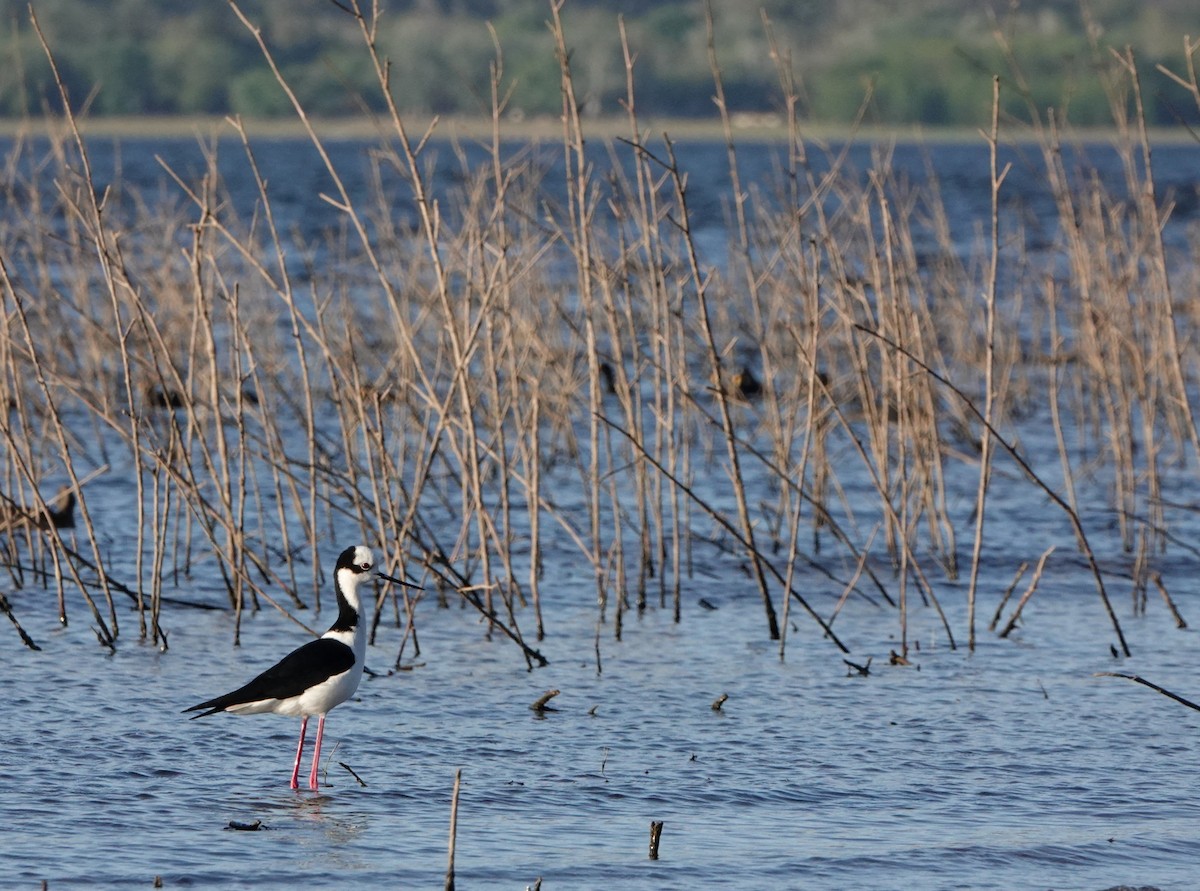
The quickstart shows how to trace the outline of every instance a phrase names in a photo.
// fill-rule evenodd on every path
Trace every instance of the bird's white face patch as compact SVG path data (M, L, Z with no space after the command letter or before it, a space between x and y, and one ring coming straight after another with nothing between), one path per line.
M368 572L372 567L374 562L372 552L368 547L359 545L355 548L353 561L355 572Z

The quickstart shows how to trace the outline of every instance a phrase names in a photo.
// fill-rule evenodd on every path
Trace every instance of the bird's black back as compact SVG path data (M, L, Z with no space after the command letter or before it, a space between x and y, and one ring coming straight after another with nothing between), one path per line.
M305 644L237 690L188 708L185 712L208 709L193 718L203 717L225 710L231 706L270 699L284 699L298 695L327 679L351 669L355 663L354 651L345 644L331 638L321 638Z

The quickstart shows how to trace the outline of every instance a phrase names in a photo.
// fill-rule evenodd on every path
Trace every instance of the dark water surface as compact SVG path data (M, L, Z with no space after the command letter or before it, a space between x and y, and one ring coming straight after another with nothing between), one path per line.
M528 671L517 650L498 636L489 642L475 612L425 599L417 609L420 655L407 646L404 671L392 672L402 632L384 622L357 697L330 714L321 791L290 791L287 784L299 722L270 715L189 721L180 709L238 685L307 638L270 608L243 617L241 647L234 647L232 614L166 606L169 652L136 642L136 616L129 612L115 654L98 647L81 608L59 629L53 594L34 587L8 593L21 622L44 649L32 653L4 626L0 631L4 705L0 728L0 888L148 887L160 875L166 888L439 888L444 877L454 771L462 769L456 860L458 887L522 889L541 878L543 889L1105 889L1120 885L1200 889L1200 714L1124 681L1092 677L1098 671L1132 671L1200 700L1200 642L1157 603L1135 616L1128 597L1129 577L1101 477L1081 486L1082 508L1134 657L1116 659L1113 633L1067 524L1000 459L979 596L984 625L1019 564L1055 543L1059 550L1015 634L1005 641L982 629L978 649L952 648L933 609L910 604L911 666L888 665L900 633L894 610L853 597L833 626L870 676L851 676L839 652L797 608L790 615L786 659L767 636L758 594L734 555L698 550L679 625L658 605L628 615L620 642L608 623L597 634L594 579L583 561L549 561L543 585L549 667ZM987 212L987 150L955 146L897 149L898 164L918 181L931 162L964 231ZM327 188L306 147L280 141L260 146L260 162L279 187L277 212L318 228L335 213L313 195ZM161 180L155 153L182 169L203 169L193 142L96 144L93 163L145 188ZM1174 217L1167 237L1184 240L1193 224L1197 148L1165 147L1157 155L1160 188L1192 196ZM110 475L89 488L89 506L104 519L118 566L133 517L120 480ZM1200 624L1197 554L1180 547L1158 566L1186 619ZM1022 429L1022 448L1053 482L1058 455L1048 427L1038 417ZM937 576L934 584L956 635L965 636L965 583ZM706 237L721 240L720 174L696 178L698 209L711 203ZM210 562L173 596L220 605L220 579ZM841 589L815 573L798 584L822 615L831 615ZM1046 195L1021 187L1022 153L1014 149L1013 199L1025 214L1048 213ZM1163 471L1179 501L1190 501L1196 469L1185 460ZM720 170L722 147L695 145L682 155L700 170ZM963 517L972 509L974 468L950 472ZM765 175L775 162L768 147L742 150L750 176ZM1194 542L1199 525L1185 507L1172 514L1172 534ZM660 860L647 858L650 821L664 820ZM527 706L552 688L556 711L538 717ZM349 142L337 149L352 160L367 150ZM263 825L257 833L229 829L230 822ZM322 628L333 618L327 612L305 620Z

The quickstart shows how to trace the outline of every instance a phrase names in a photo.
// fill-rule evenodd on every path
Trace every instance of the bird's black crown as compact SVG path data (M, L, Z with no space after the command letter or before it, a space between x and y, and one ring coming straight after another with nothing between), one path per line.
M362 545L347 547L339 556L335 570L348 569L357 574L369 572L373 565L373 556L370 550Z

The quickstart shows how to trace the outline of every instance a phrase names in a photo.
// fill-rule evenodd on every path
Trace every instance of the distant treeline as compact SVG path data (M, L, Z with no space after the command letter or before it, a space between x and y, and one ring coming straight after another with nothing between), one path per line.
M1111 98L1105 91L1106 70L1114 63L1108 47L1132 47L1141 68L1148 120L1158 126L1198 120L1196 101L1156 69L1158 62L1177 72L1185 68L1183 34L1200 34L1200 5L1192 0L1051 0L1019 6L975 0L839 0L835 3L797 0L711 0L716 50L728 102L734 111L773 112L783 107L780 65L791 73L802 117L837 123L854 119L869 92L868 122L978 125L989 117L992 75L1006 77L1005 110L1024 115L1029 106L1064 108L1071 122L1083 125L1111 122ZM240 114L257 117L288 115L291 109L250 34L227 3L210 0L33 0L34 9L74 103L96 115ZM394 0L384 3L376 41L390 62L392 91L406 112L490 114L491 73L499 61L508 114L536 115L560 111L559 70L547 28L548 0ZM576 86L586 114L618 114L625 89L619 21L635 54L638 107L646 114L693 116L712 114L712 80L703 0L567 0L564 13ZM331 0L243 0L239 6L261 31L294 90L311 114L340 115L380 108L379 90L355 19ZM0 0L0 117L36 114L59 105L48 62L31 26L26 0Z

